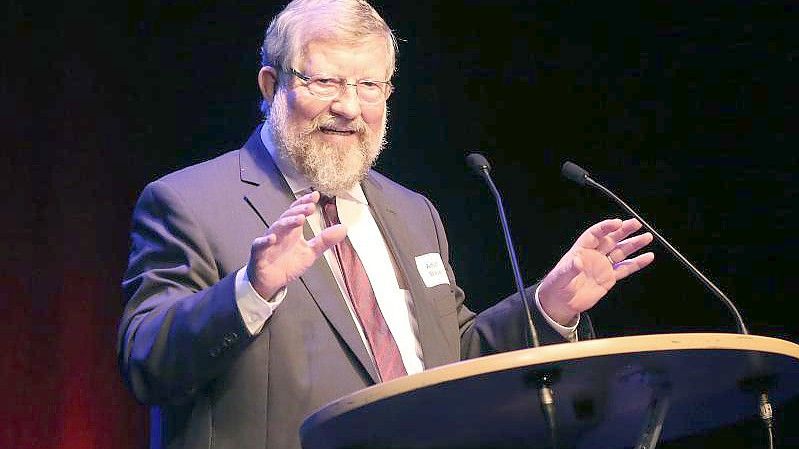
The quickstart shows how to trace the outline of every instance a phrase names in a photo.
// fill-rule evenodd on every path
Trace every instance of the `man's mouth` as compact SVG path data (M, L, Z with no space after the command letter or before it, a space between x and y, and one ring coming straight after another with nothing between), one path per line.
M357 132L354 130L342 129L326 127L321 127L320 131L326 134L338 135L343 136L347 136L355 134Z

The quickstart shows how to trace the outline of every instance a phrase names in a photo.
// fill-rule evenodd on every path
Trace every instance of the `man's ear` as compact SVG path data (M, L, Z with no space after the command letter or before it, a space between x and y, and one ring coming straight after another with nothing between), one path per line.
M267 66L263 66L258 73L258 80L259 88L262 94L264 101L271 104L277 88L278 77L277 79L277 72L274 67Z

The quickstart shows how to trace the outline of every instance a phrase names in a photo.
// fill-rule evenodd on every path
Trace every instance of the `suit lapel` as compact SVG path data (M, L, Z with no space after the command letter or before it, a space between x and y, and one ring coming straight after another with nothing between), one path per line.
M276 221L295 199L288 185L261 141L259 126L240 152L240 174L242 182L252 185L253 189L244 195L244 199L267 226ZM343 297L330 269L324 258L321 257L299 278L330 324L353 353L375 383L379 378L374 364L366 349ZM306 239L313 237L313 232L306 223L303 230Z
M423 254L423 250L418 248L418 243L412 240L405 220L392 206L393 202L388 198L383 186L376 177L370 174L362 184L364 191L377 223L395 260L401 281L410 292L414 307L414 313L417 323L419 341L422 348L424 366L428 368L441 365L455 361L444 343L447 337L438 320L438 312L428 295L421 278L416 272L415 256Z

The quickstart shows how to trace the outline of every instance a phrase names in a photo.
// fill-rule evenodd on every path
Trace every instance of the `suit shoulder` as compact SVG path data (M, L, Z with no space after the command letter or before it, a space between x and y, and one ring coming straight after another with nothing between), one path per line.
M435 220L440 220L439 212L433 202L425 195L404 186L373 170L369 173L368 181L374 188L380 191L380 197L389 204L391 204L393 209L414 213L420 213L431 217Z
M185 167L165 175L155 181L168 184L173 187L179 188L183 186L192 187L199 183L205 184L214 178L218 179L223 178L228 179L232 175L237 175L240 168L239 155L240 150L232 150L211 159L192 165Z
M424 201L429 202L428 198L422 194L403 185L374 170L370 170L369 177L386 195L395 196L400 196L419 201Z
M240 171L239 154L240 150L232 150L216 157L178 170L165 175L147 184L140 193L138 201L174 201L178 198L184 203L194 205L193 208L205 208L210 205L224 204L228 200L240 193L237 187L240 183L239 169Z

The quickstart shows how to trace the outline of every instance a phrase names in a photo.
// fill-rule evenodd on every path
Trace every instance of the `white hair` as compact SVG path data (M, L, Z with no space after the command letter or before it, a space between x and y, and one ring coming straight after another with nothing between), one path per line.
M393 32L375 9L364 0L293 0L273 19L267 28L261 49L261 65L285 70L290 68L299 61L307 44L315 40L333 40L347 44L357 44L368 38L377 37L385 39L389 65L386 76L389 80L395 71L398 47L397 40ZM262 102L262 111L267 114L267 105Z

